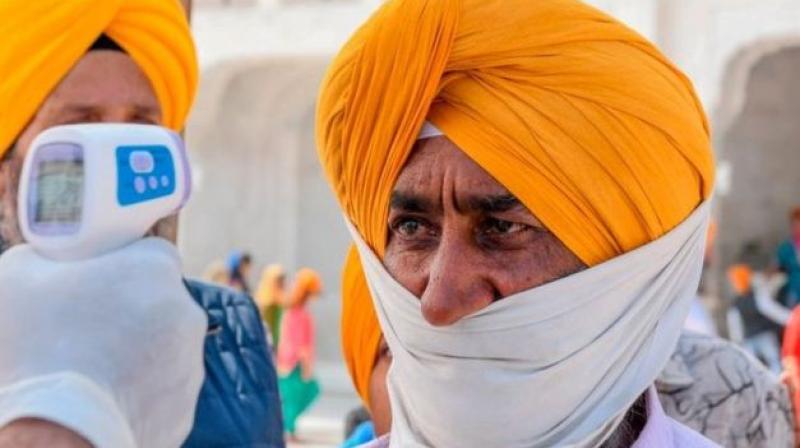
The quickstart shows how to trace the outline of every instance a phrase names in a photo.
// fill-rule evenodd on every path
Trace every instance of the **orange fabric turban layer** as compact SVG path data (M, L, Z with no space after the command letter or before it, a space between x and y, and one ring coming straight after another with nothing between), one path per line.
M374 251L382 257L386 244L388 207L391 191L426 118L443 131L455 144L522 201L559 239L588 265L595 265L660 237L687 217L713 190L713 161L707 119L690 81L647 40L606 14L575 0L389 0L359 29L334 60L323 83L319 100L316 129L319 155L342 208ZM344 273L342 332L345 357L357 389L365 401L380 332L357 255L351 250Z
M317 294L321 293L323 287L321 278L317 272L309 268L302 268L295 276L293 289L289 301L289 306L294 306L302 303L307 299L309 295Z
M165 125L176 130L182 128L194 99L198 78L198 69L194 45L183 7L178 0L1 0L0 4L0 36L4 37L0 50L0 157L33 117L45 99L100 35L105 33L131 56L149 79L161 105Z
M728 279L735 294L742 296L748 293L751 289L753 273L751 268L747 265L743 264L737 264L730 267L727 271Z

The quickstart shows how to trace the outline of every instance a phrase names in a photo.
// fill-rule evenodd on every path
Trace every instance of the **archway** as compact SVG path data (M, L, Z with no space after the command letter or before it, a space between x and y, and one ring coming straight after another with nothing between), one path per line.
M797 84L800 74L800 45L793 45L785 40L761 43L742 52L732 65L725 85L723 106L716 112L717 143L722 179L718 205L720 228L717 253L721 267L737 261L746 261L762 269L769 263L775 247L787 232L787 213L790 208L800 204L800 97L800 88Z

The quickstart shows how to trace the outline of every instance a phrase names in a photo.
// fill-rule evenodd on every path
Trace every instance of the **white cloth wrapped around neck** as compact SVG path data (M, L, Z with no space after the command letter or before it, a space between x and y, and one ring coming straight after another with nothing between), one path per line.
M387 379L393 416L391 447L520 447L595 447L611 435L636 399L655 381L674 349L700 280L710 206L707 200L676 228L653 242L587 270L498 301L448 327L434 327L424 320L418 298L396 282L350 222L346 221L357 247L383 332L394 358Z

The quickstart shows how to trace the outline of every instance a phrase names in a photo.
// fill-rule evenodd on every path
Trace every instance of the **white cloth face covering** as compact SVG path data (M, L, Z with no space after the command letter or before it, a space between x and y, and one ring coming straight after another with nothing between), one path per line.
M4 311L0 315L0 427L21 418L38 418L54 422L82 436L97 448L168 448L180 446L192 429L197 401L204 377L203 351L207 325L207 315L193 300L183 283L180 260L176 248L163 239L146 238L109 254L82 261L58 262L41 256L29 245L16 246L0 256L0 302Z
M433 327L423 318L419 299L395 281L352 224L347 222L359 253L383 333L394 358L387 378L393 418L391 433L391 447L481 448L591 447L598 446L614 432L629 408L655 380L671 356L699 284L710 208L708 201L697 208L684 222L658 240L584 271L498 301L476 313L446 327Z

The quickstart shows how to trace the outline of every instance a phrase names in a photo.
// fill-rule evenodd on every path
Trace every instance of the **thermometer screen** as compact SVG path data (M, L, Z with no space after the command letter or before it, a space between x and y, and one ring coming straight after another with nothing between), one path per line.
M69 223L76 223L80 221L82 213L84 169L82 160L53 160L40 163L37 180L35 210L36 222L44 224Z

